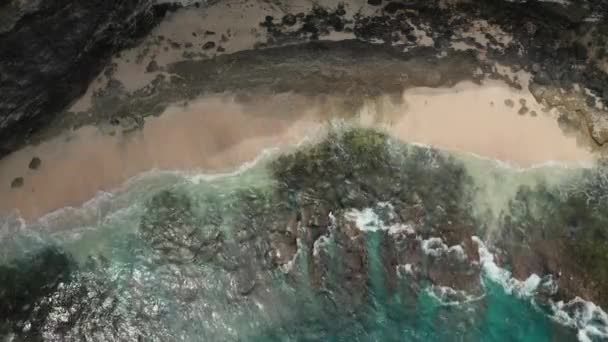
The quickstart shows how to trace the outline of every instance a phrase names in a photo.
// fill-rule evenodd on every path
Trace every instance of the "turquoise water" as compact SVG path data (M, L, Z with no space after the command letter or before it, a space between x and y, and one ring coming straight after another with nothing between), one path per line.
M125 192L94 200L86 207L58 212L40 224L20 228L21 233L5 234L20 224L15 218L4 217L0 274L0 333L15 340L182 341L569 341L602 341L601 334L578 332L592 325L603 329L603 318L558 323L550 302L536 297L538 285L528 292L516 291L493 273L494 269L468 255L458 262L449 252L448 245L466 246L474 234L491 239L501 221L497 212L506 211L517 193L511 187L532 186L548 180L556 184L580 177L580 170L513 171L485 161L453 156L427 149L393 145L388 154L361 143L355 135L355 148L342 141L316 149L311 167L299 167L299 159L286 159L277 164L274 156L239 174L222 177L208 177L171 173L152 173L132 181ZM354 209L373 215L374 229L363 229L347 218ZM436 247L437 257L422 248L422 240L439 237L446 247ZM387 227L413 227L394 233ZM491 202L483 202L484 193L493 195ZM584 307L566 312L572 318ZM453 276L443 277L457 268Z

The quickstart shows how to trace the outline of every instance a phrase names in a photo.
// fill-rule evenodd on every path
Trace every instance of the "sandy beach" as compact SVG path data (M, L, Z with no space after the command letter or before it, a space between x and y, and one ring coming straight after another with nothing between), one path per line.
M322 133L329 122L345 120L382 129L404 142L427 144L438 148L472 153L483 157L495 159L520 167L528 167L550 161L573 164L591 161L593 157L590 151L577 142L576 137L564 135L558 124L554 113L544 111L528 92L516 90L499 81L487 81L482 85L464 81L451 88L413 88L404 92L400 102L387 96L368 101L356 116L345 112L330 97L309 97L288 93L243 100L231 94L209 96L187 103L170 106L161 116L148 118L143 129L123 134L110 135L96 127L88 126L16 152L0 161L0 183L4 189L0 201L0 212L16 211L29 223L45 214L67 206L79 206L100 191L112 191L130 178L152 169L212 173L228 171L254 159L266 149L292 147L305 139ZM38 170L30 170L27 166L33 157L39 157L43 163ZM11 188L11 182L17 177L24 177L23 187Z

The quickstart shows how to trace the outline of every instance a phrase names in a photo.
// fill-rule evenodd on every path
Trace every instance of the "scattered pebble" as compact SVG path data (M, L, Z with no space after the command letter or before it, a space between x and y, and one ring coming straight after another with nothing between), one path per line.
M24 178L22 177L18 177L14 179L13 180L11 183L11 188L19 188L23 186L24 184Z
M28 169L36 170L40 167L41 163L41 159L38 157L33 157L28 166L30 168Z
M210 42L205 43L202 48L205 50L208 50L213 48L217 45L212 41L208 41Z
M513 108L515 103L514 102L514 101L510 99L506 99L504 102L504 104L508 107Z
M522 106L519 110L518 113L519 115L523 115L527 114L529 110L526 106Z

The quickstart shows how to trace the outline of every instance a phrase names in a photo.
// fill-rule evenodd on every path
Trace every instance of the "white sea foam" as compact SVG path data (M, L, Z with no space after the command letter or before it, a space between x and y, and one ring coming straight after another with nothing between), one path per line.
M551 308L553 312L552 319L559 323L579 330L577 336L580 342L596 341L598 337L603 340L608 338L608 315L598 306L590 302L577 297L572 300L565 303L561 301L552 304ZM472 239L478 245L481 265L485 275L490 279L502 285L507 293L527 298L533 296L539 287L543 287L551 293L557 292L557 285L550 276L544 282L538 275L533 274L524 281L520 281L511 277L511 272L499 267L494 261L494 257L484 244L479 238L474 236Z
M407 275L414 275L414 270L412 265L408 263L409 264L400 264L396 266L396 272L399 277L404 277Z
M488 249L481 239L473 235L472 239L478 246L478 250L480 259L480 263L484 274L487 278L501 285L508 294L513 294L522 297L530 297L535 294L541 282L541 278L535 274L530 275L525 281L520 281L512 277L511 272L497 265L494 260L494 256Z
M204 182L212 181L218 179L222 178L238 176L253 168L259 163L267 159L276 154L280 150L277 148L268 148L270 149L265 149L252 160L244 163L239 166L236 170L230 172L222 173L210 174L200 173L193 175L188 176L187 179L191 182L197 184Z
M280 266L280 270L284 273L286 274L292 271L295 264L298 258L301 253L302 248L304 248L303 244L300 238L297 238L296 241L297 249L291 260L285 264Z
M582 342L590 342L599 339L604 340L608 339L608 315L598 306L590 302L577 297L566 303L562 301L552 304L553 315L552 319L564 325L569 326L578 330L577 338Z
M448 251L448 246L444 243L442 239L437 237L432 237L421 242L422 251L427 255L436 257L440 257Z
M426 254L437 258L445 256L452 256L457 259L463 261L467 259L467 257L462 246L456 245L448 247L441 238L437 237L433 237L421 241L421 245L422 251Z
M433 285L425 289L428 295L433 298L443 306L456 306L478 301L484 298L485 294L477 296L472 295L467 293L466 291L458 290L445 286Z
M461 261L465 261L467 258L467 256L462 246L460 245L455 245L448 248L448 254L455 257L457 259Z
M346 218L354 221L358 229L362 231L369 231L373 232L386 229L386 226L382 222L377 214L370 208L365 208L362 210L352 209L347 212L345 216Z
M362 231L368 231L372 232L381 231L387 231L391 235L396 235L404 233L408 235L415 235L415 228L410 224L397 223L388 225L383 222L373 208L364 208L363 210L351 209L344 214L346 218L354 221L358 229ZM381 202L376 205L383 210L388 210L388 215L389 219L394 219L396 216L394 212L394 207L389 202Z
M328 235L323 235L318 238L318 239L314 241L313 248L313 256L317 257L322 249L323 249L330 243L330 239Z
M413 235L415 234L415 230L413 226L408 224L396 224L392 225L388 228L389 234L394 235L404 233L407 235Z

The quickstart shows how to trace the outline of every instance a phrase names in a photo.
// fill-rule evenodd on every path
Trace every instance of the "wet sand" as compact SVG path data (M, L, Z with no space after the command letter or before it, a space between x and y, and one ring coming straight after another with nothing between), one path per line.
M17 210L26 221L31 222L49 212L68 206L78 206L95 196L96 192L116 189L128 179L151 169L178 170L207 173L226 172L254 159L268 148L290 148L308 137L322 134L329 119L352 117L352 113L341 112L340 101L329 96L312 98L294 94L284 94L260 97L250 96L245 100L228 94L202 98L185 105L171 105L161 117L147 119L143 129L122 135L111 136L94 127L86 127L35 146L24 148L0 161L0 213ZM467 152L525 167L552 161L567 163L589 162L594 157L587 149L577 144L576 137L565 137L551 113L544 113L528 92L515 90L498 81L487 81L482 87L467 81L446 89L414 88L403 93L401 104L387 96L371 100L363 107L357 117L361 124L381 128L405 142L422 143L445 149ZM40 157L43 163L38 170L29 170L27 166L33 157ZM11 180L24 176L24 186L11 190ZM524 115L518 114L521 99L525 99L528 112ZM505 105L505 100L514 101L513 107Z

